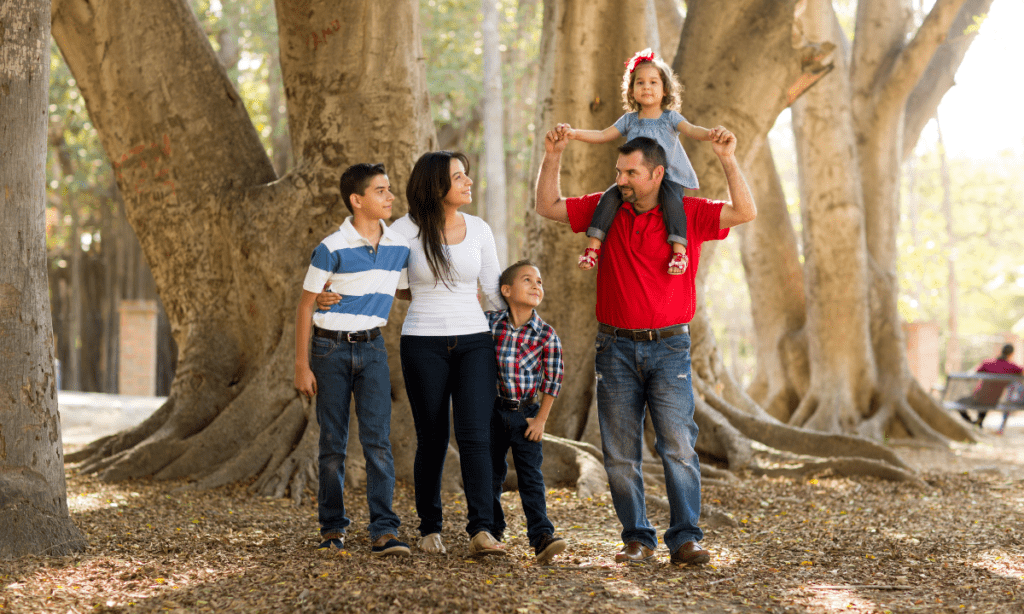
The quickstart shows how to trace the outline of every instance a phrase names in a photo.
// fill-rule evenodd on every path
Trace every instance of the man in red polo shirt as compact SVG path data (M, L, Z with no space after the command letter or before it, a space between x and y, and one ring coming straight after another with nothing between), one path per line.
M711 144L725 171L732 203L688 197L683 199L687 217L687 253L691 266L681 275L669 275L664 266L671 250L657 197L666 167L665 150L652 139L638 137L620 147L616 168L617 180L624 202L608 232L598 262L596 314L599 324L596 359L598 411L604 456L613 502L622 527L623 549L614 556L617 562L641 563L652 558L657 545L656 534L646 515L642 466L644 406L649 407L657 437L656 448L663 461L671 521L663 537L674 565L700 565L709 562L710 554L697 543L704 537L698 525L700 510L700 468L694 445L697 436L690 368L690 341L688 325L695 311L695 280L703 241L725 239L730 227L752 220L757 215L754 202L735 157L736 138L726 130ZM559 185L560 159L568 140L552 131L546 135L544 156L536 187L536 210L541 216L570 225L576 233L585 232L601 194L563 199Z

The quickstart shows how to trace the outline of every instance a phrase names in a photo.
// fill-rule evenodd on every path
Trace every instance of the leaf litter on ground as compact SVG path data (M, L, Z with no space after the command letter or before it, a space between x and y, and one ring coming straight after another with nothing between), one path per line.
M927 481L927 489L875 479L820 475L807 479L752 477L703 487L703 501L735 519L737 526L707 529L704 544L712 553L711 564L698 569L672 566L661 542L654 563L633 566L614 563L613 554L621 547L620 528L608 495L580 500L570 488L552 488L548 495L548 514L570 547L549 566L535 565L517 492L501 497L508 516L508 556L473 559L468 554L464 498L446 494L444 538L449 554L378 559L370 556L364 490L350 489L345 500L353 522L341 554L319 553L315 496L309 492L300 507L287 500L252 497L243 484L205 492L182 489L181 482L135 481L110 485L68 466L68 503L75 523L90 538L87 552L63 558L30 557L0 563L0 612L504 612L520 614L547 612L771 612L784 613L1011 612L1024 610L1024 430L974 446L955 446L952 452L908 446L895 449ZM412 487L399 483L394 504L404 523L399 537L414 545L418 540ZM648 510L659 535L669 523L667 511Z

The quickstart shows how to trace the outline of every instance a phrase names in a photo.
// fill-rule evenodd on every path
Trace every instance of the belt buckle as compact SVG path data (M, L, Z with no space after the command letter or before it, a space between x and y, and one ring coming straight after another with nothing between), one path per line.
M360 340L358 336L361 332L355 331L345 332L345 340L350 343L355 343Z
M645 330L634 331L633 336L635 341L653 341L655 337L654 336L654 331L649 329Z

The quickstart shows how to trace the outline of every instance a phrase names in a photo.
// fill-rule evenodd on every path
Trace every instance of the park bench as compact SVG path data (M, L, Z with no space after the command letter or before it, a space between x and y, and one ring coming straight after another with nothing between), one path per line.
M945 388L939 390L941 403L944 409L952 411L1014 412L1024 410L1024 399L1018 398L1011 394L1012 384L1017 383L1024 384L1024 376L1016 375L981 373L952 373L947 376Z

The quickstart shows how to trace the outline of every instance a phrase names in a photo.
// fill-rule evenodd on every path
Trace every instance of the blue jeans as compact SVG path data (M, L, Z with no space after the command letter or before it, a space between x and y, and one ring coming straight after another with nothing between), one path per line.
M350 417L350 399L354 393L359 440L363 448L367 474L367 497L370 515L369 533L372 541L388 533L397 535L400 520L392 508L395 474L390 442L391 398L390 375L383 335L369 342L350 343L313 336L310 366L317 383L316 412L320 427L319 458L318 516L322 534L333 532L344 533L351 521L346 515L343 496Z
M451 406L455 436L458 444L468 520L467 531L471 536L482 530L490 531L493 520L491 500L492 476L490 425L496 394L497 370L493 340L490 332L455 336L424 336L402 335L400 345L402 368L417 435L417 448L414 461L415 500L420 522L419 531L422 536L442 531L441 483L451 427L448 410Z
M507 474L507 452L511 448L517 475L518 489L527 523L529 544L535 548L544 534L554 534L554 528L546 514L545 486L541 469L543 461L543 442L528 440L525 435L528 424L525 417L535 417L539 409L539 404L535 403L516 411L495 407L492 420L492 455L494 471L493 491L494 520L492 534L496 536L503 534L506 525L500 499L503 484Z
M663 540L671 553L687 541L700 541L704 535L698 525L701 503L699 460L694 448L698 430L693 418L694 412L690 357L690 336L683 334L657 341L635 341L599 332L596 340L596 358L598 415L606 469L614 506L623 529L621 535L623 542L637 541L652 549L657 545L656 534L646 515L642 466L643 427L646 405L650 410L657 437L656 448L663 462L670 513L670 525Z

